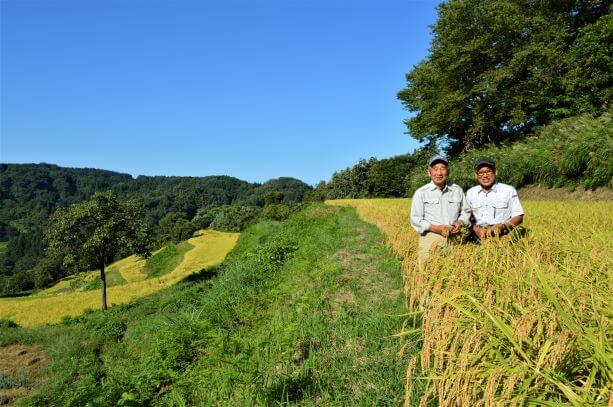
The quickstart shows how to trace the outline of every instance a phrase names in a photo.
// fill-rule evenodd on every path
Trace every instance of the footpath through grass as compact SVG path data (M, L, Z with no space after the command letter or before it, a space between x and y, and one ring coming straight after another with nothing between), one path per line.
M228 405L397 405L403 402L407 359L397 357L400 342L392 335L400 331L405 306L399 262L388 253L384 238L376 228L360 220L353 209L313 205L284 222L261 222L243 233L237 245L222 265L214 270L206 270L174 286L146 297L112 308L106 313L96 311L60 324L29 329L9 328L0 330L0 346L23 344L43 346L49 360L42 384L30 398L20 401L24 405ZM405 354L414 353L416 349L405 349Z

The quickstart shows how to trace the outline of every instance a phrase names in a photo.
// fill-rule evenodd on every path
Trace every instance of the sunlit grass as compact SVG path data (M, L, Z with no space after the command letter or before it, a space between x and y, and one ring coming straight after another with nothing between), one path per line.
M195 247L185 254L183 260L173 271L160 277L145 280L145 273L141 280L136 274L144 264L144 260L137 260L134 255L113 264L108 268L115 267L129 283L122 285L107 288L107 300L109 305L119 304L151 293L169 286L188 276L205 268L220 264L237 242L239 234L208 230L187 241ZM73 291L62 294L54 295L70 287L70 279L65 279L50 289L35 296L0 299L0 318L8 318L22 326L34 326L46 323L55 323L67 316L76 316L88 309L96 309L100 307L100 291Z
M558 403L577 405L613 404L613 363L611 323L611 311L613 256L613 202L525 201L527 236L513 243L506 241L491 241L484 244L459 246L446 256L437 256L422 270L416 266L417 235L408 224L409 199L390 200L343 200L327 202L333 205L355 206L361 218L377 225L387 236L389 245L403 261L404 287L411 318L421 323L421 358L411 362L409 389L420 379L427 384L428 390L420 402L436 401L441 405L552 405Z

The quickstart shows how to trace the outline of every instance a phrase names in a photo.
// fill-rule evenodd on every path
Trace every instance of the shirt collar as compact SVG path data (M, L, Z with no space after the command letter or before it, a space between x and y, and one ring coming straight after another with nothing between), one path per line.
M429 185L429 189L432 190L438 189L438 187L433 181L429 181L431 182L427 185ZM449 182L447 181L442 189L442 192L445 192L449 187Z
M492 186L490 189L490 191L498 192L498 181L496 181ZM484 192L482 193L487 193L483 190L482 186L479 191L479 193Z

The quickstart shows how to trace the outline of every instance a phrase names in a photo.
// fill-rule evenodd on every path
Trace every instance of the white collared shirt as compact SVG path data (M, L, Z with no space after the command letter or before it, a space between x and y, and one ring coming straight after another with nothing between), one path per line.
M430 225L449 225L458 220L464 224L469 224L470 213L467 204L462 188L455 184L447 183L443 189L438 188L432 181L416 190L413 196L412 201L410 219L411 226L422 235L426 233Z
M492 225L503 223L515 216L524 214L524 210L518 198L518 194L514 187L502 183L496 182L487 193L485 192L480 185L474 186L467 191L466 198L469 209L473 216L477 226Z

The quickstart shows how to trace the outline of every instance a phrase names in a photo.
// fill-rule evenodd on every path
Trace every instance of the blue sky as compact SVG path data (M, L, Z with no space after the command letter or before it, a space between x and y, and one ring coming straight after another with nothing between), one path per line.
M5 163L46 162L63 166L101 168L138 175L178 175L185 176L228 175L256 183L282 176L296 177L310 184L329 179L332 173L371 156L383 158L410 152L419 144L407 134L403 121L408 115L395 95L405 84L404 74L427 55L430 38L429 25L436 21L436 1L265 0L257 1L30 1L0 0L0 161Z

